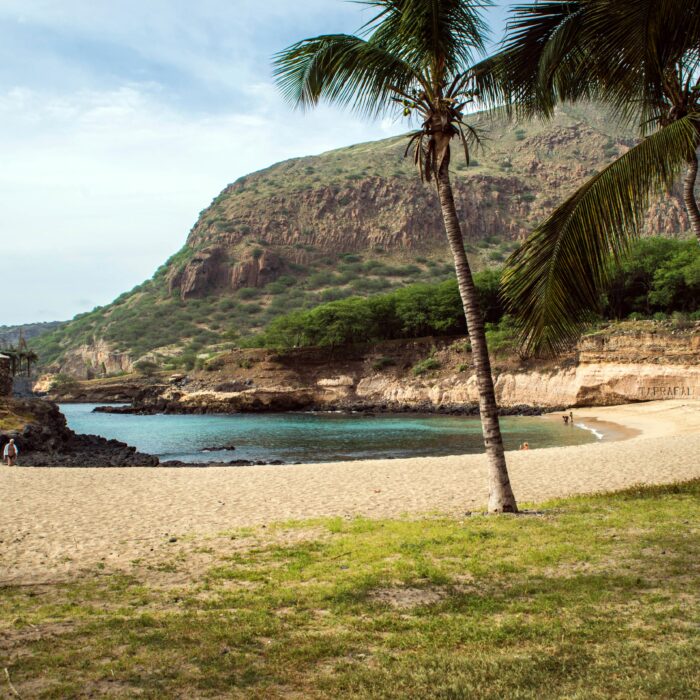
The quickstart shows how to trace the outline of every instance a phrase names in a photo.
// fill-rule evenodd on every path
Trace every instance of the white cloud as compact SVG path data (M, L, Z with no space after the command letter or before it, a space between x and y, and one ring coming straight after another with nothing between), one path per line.
M105 303L146 278L181 245L198 214L225 185L240 176L286 158L301 156L401 132L405 126L391 119L369 124L344 112L324 107L305 114L291 111L280 98L271 80L271 54L299 38L331 31L353 31L373 11L343 0L201 0L197 4L187 0L3 0L0 4L0 151L3 155L0 189L0 324L69 317L91 305Z
M89 295L92 305L104 303L151 275L155 268L180 247L199 212L228 183L242 175L286 158L314 153L400 131L400 125L371 125L325 107L309 114L291 113L282 105L272 85L257 83L246 88L255 98L251 111L204 115L183 114L164 102L162 90L152 85L128 85L110 92L87 91L54 97L24 89L0 95L0 148L4 155L4 167L0 173L0 191L4 192L0 240L3 249L11 251L14 272L3 283L0 324L62 317L86 310L77 300ZM23 281L31 279L31 294Z

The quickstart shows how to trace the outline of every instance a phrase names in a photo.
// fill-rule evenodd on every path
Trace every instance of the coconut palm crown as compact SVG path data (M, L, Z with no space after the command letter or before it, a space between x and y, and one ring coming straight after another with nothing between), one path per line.
M478 91L474 89L472 67L475 56L483 51L486 28L480 12L487 2L475 0L363 0L377 12L357 35L335 34L306 39L277 54L275 58L275 77L286 100L304 108L313 107L322 99L351 108L368 117L391 113L419 119L420 128L409 136L407 154L411 149L422 179L436 182L447 236L455 262L455 269L466 318L478 383L481 418L489 469L489 511L494 512L517 512L517 507L508 478L483 321L456 211L449 174L452 139L459 139L467 159L478 134L465 122L466 110L478 97Z
M626 255L630 244L642 228L651 198L667 193L687 167L684 198L692 228L700 241L700 214L694 193L698 165L696 153L700 140L700 91L697 85L700 66L700 0L548 0L514 8L502 51L479 66L479 83L485 95L506 98L509 108L519 116L550 116L557 102L594 99L608 103L619 122L638 124L643 140L583 185L558 208L533 233L509 261L504 279L504 297L519 327L523 348L530 353L554 354L569 346L594 316L614 264Z

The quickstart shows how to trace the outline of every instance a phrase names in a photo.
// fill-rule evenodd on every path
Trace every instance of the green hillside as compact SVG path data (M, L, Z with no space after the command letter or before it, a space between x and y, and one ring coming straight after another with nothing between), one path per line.
M258 331L278 315L339 299L388 291L416 282L438 282L451 276L451 260L444 241L438 204L432 188L420 182L411 162L403 158L405 136L353 146L312 157L290 160L242 178L225 188L201 214L183 247L147 281L116 299L32 341L44 368L84 376L111 373L145 357L171 367L192 367L198 355L235 345L239 339ZM477 114L473 119L484 135L484 146L467 168L455 149L454 170L456 200L471 258L476 270L499 264L536 223L572 189L634 143L634 135L611 125L603 112L589 105L560 110L551 122L511 126ZM648 232L679 236L687 226L680 199L675 195L652 207Z

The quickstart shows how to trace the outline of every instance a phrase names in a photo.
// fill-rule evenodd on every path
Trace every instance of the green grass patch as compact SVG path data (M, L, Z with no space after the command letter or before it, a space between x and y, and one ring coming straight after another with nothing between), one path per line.
M696 698L700 692L697 664L700 643L700 481L666 487L631 489L621 493L550 502L539 512L521 516L378 520L331 518L231 533L215 546L199 549L210 557L208 566L187 570L187 557L174 555L156 564L141 562L129 576L99 571L68 584L4 587L0 599L0 634L4 660L14 685L23 697L50 698L68 697L415 698ZM156 578L176 571L168 586ZM234 548L241 537L250 545Z

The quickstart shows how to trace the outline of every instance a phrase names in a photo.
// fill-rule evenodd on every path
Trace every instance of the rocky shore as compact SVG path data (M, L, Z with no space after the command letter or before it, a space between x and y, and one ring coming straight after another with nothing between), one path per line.
M163 414L198 415L275 412L355 413L364 415L387 414L430 414L464 416L479 416L479 404L436 404L426 401L410 404L391 402L376 403L372 402L342 402L335 404L317 404L302 402L291 406L288 400L278 403L274 401L262 405L234 402L193 405L177 400L167 400L160 397L152 401L137 398L133 405L117 406L105 405L94 408L93 412L129 415L150 415ZM543 407L524 405L503 406L499 408L499 416L536 416L565 409L565 406Z
M14 438L19 448L18 466L44 467L49 466L133 467L138 466L153 467L159 464L158 457L138 452L135 448L116 440L109 440L99 436L77 434L67 426L65 418L56 405L48 401L25 399L7 399L2 401L4 414L13 417L12 421L6 419L6 429L0 430L0 450L10 438Z

